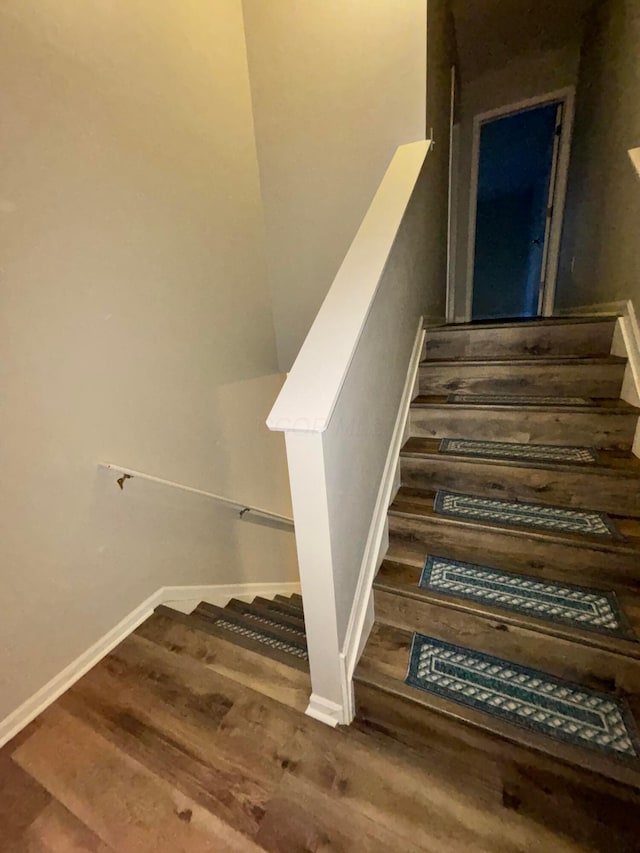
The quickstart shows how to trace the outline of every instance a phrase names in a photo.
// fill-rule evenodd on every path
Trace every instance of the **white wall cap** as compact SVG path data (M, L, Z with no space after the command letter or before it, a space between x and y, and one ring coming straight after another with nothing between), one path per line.
M371 308L390 252L430 147L430 141L424 140L400 146L396 151L374 198L338 272L267 420L268 428L275 431L322 432L327 428Z

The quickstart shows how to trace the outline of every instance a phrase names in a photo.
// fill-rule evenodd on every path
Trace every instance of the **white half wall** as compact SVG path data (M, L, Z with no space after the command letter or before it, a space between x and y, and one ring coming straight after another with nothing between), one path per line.
M430 191L439 175L427 141L399 147L270 415L269 428L285 431L313 693L307 713L332 724L351 722L353 711L351 675L372 620L370 589L378 564L386 549L386 513L395 480L395 465L422 347L422 317L430 305L444 307L445 268L430 251L434 233L439 233L441 223L432 220L429 207Z

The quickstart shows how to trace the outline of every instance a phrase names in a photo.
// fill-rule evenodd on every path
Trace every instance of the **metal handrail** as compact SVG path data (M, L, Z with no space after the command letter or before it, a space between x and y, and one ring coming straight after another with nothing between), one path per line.
M122 491L126 480L136 478L145 480L172 487L188 492L206 497L236 508L242 520L249 514L273 520L292 526L294 523L292 518L257 507L233 500L227 497L145 473L108 462L100 462L98 467L119 472L122 476L116 481Z

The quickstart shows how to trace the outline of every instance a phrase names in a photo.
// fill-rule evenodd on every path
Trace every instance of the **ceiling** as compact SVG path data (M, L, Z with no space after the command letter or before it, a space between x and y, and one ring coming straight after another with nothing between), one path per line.
M503 66L516 56L539 51L555 49L580 41L582 16L593 0L498 0L452 0L452 8L455 22L461 79L465 82L475 79L486 72Z

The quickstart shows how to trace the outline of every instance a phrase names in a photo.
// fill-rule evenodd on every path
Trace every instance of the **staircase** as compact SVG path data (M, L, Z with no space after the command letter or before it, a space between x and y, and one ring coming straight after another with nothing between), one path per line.
M295 595L288 597L276 595L273 600L257 597L249 603L234 598L223 608L202 601L192 613L187 615L166 606L159 606L154 613L155 621L166 620L166 624L177 623L228 641L303 671L308 671L304 621L301 596Z
M416 748L428 760L435 750L466 756L470 774L488 763L498 768L505 806L520 809L524 800L554 798L556 814L563 812L562 798L577 787L596 798L640 788L640 563L640 461L630 452L640 411L619 399L626 360L610 355L616 318L600 317L428 328L418 394L410 411L410 436L401 453L401 486L389 511L390 546L374 585L376 621L355 676L358 724Z

